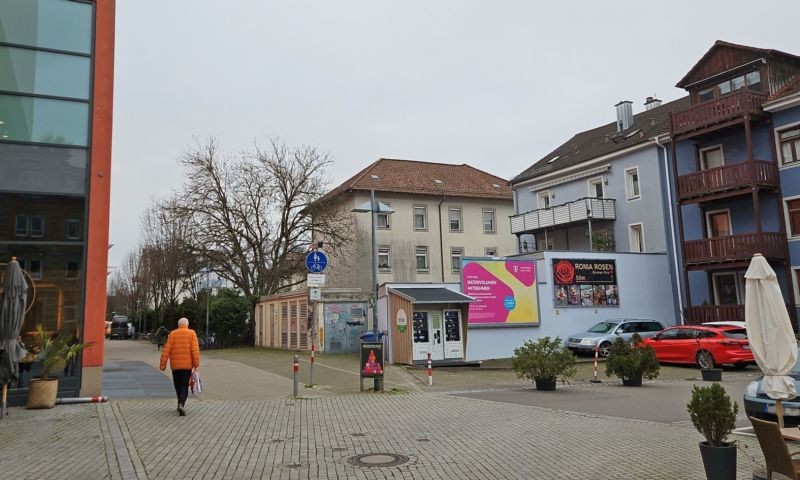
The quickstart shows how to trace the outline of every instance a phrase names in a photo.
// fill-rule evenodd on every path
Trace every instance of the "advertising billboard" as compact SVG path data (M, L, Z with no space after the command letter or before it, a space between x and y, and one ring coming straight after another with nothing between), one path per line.
M619 294L615 260L585 259L564 259L554 258L552 262L554 286L554 307L614 307L619 306Z
M535 260L467 259L462 259L461 270L462 292L476 300L469 305L468 318L468 325L494 326L539 325L539 320L535 265Z

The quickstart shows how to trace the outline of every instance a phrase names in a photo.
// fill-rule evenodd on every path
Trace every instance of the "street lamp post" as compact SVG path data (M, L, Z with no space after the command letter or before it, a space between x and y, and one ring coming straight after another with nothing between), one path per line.
M375 200L375 193L374 188L370 188L370 201L352 210L352 212L361 213L371 212L371 238L372 260L372 281L371 294L373 297L372 305L373 329L373 337L376 343L379 339L377 304L378 290L377 272L378 268L377 255L378 257L376 238L376 214L381 213L391 214L395 212L387 205L383 205ZM374 383L374 387L377 392L380 388L380 379L375 379ZM378 175L371 175L372 180L378 180Z
M209 277L210 271L208 264L206 267L206 287L207 293L206 298L207 296L206 315L206 340L209 336L209 319L210 297L210 292L211 294L210 287Z

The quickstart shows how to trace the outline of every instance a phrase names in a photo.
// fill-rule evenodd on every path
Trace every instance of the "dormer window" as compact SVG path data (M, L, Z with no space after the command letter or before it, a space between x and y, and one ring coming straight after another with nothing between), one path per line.
M714 95L714 89L712 88L707 88L709 89L701 90L698 94L699 99L701 102L713 99Z
M746 74L737 76L719 83L714 87L712 87L698 91L698 102L704 102L710 100L718 96L723 96L746 87L750 90L758 91L762 91L762 85L760 71L756 70Z
M762 87L760 73L759 71L754 71L746 74L746 82L749 89L752 90L761 91Z

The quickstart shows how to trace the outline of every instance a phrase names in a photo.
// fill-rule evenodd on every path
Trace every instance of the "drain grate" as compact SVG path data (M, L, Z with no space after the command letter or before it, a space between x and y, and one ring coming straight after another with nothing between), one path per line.
M389 467L401 465L409 461L409 457L400 454L384 453L370 453L366 454L361 454L350 457L346 460L352 465L362 467Z

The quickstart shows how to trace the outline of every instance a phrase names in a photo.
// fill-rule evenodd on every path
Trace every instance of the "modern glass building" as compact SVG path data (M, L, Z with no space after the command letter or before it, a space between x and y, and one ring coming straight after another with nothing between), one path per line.
M0 268L15 256L28 275L30 308L26 315L21 334L26 344L31 344L36 326L41 324L47 331L69 333L84 342L94 342L94 346L84 352L80 363L62 376L59 396L100 394L102 375L108 240L113 79L114 23L114 0L0 0ZM21 382L10 389L10 401L24 400L28 379L37 372L35 365L23 365Z

